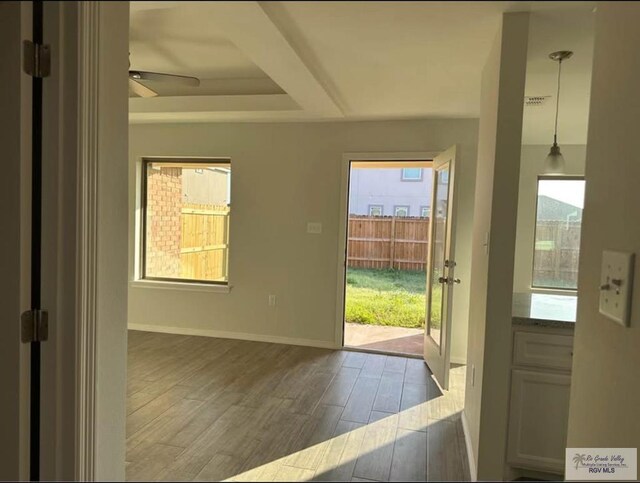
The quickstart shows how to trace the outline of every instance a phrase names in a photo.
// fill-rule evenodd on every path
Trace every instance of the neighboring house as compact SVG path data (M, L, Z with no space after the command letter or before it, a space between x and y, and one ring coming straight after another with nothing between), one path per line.
M554 199L544 195L538 196L537 217L538 221L570 221L577 222L582 220L582 208Z
M230 204L230 170L225 168L217 168L187 169L182 171L182 202L189 204L226 205Z
M430 216L431 210L432 182L432 170L428 168L355 168L351 170L349 203L349 213L356 215L389 216Z

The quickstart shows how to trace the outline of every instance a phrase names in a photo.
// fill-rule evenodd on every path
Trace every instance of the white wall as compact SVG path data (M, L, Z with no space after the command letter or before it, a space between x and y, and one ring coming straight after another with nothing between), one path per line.
M537 180L539 175L543 174L544 162L551 146L545 145L523 145L521 153L516 244L514 274L514 292L527 292L531 291L534 246L537 187ZM584 175L584 169L586 150L586 145L564 145L560 146L566 163L565 175Z
M289 341L335 347L338 241L342 154L348 152L440 151L456 143L459 147L460 198L458 220L458 275L464 282L456 288L456 340L454 357L464 361L469 287L468 281L478 120L423 120L419 121L333 123L241 123L154 125L135 124L130 127L130 280L134 275L134 212L139 201L136 195L136 164L142 156L229 156L232 161L232 198L230 266L230 294L130 287L129 324L154 326L158 330L191 329L254 338ZM321 236L306 234L306 221L320 221L323 225ZM268 294L276 294L277 307L267 307Z
M578 314L575 335L567 447L640 447L640 419L637 412L640 406L640 291L639 262L636 258L636 282L634 288L631 328L623 328L598 313L598 291L602 250L607 249L634 252L640 257L640 201L638 153L640 149L640 96L638 90L640 63L637 48L640 43L640 5L636 3L598 2L597 13L589 127L586 160L586 187L580 262Z
M482 75L480 121L473 235L468 360L464 415L464 420L471 446L473 472L482 480L499 480L503 479L506 444L509 375L511 348L511 308L522 125L522 114L527 52L528 13L508 13L503 16L502 26L490 53Z
M530 19L525 94L532 96L549 96L543 105L533 106L525 106L524 112L522 137L524 145L543 145L551 142L553 138L557 87L558 64L548 58L549 53L561 50L569 50L575 52L571 58L562 63L561 89L559 102L558 139L560 146L585 144L587 136L591 71L593 56L593 24L594 20L593 7L586 2L567 2L552 9L537 9L530 13Z

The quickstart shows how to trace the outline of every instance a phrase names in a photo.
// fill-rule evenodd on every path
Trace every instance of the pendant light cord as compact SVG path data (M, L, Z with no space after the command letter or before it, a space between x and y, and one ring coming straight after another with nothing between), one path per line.
M559 62L558 77L557 87L556 106L555 124L554 133L554 144L557 144L558 119L559 106L560 90L561 69L562 60L562 58L557 61Z

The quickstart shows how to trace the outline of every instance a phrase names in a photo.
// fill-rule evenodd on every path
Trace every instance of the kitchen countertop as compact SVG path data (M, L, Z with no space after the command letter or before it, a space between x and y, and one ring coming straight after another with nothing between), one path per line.
M573 329L576 321L577 295L563 295L520 293L514 293L513 297L512 320L514 324L521 325L567 328Z

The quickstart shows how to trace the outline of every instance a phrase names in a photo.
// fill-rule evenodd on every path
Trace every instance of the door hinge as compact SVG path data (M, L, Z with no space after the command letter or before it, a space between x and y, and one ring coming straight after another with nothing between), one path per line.
M34 309L23 312L21 316L21 341L25 343L46 341L48 338L48 312L44 310Z
M23 40L23 69L30 76L38 78L44 78L50 76L51 64L50 46L46 44L37 44L29 40Z

